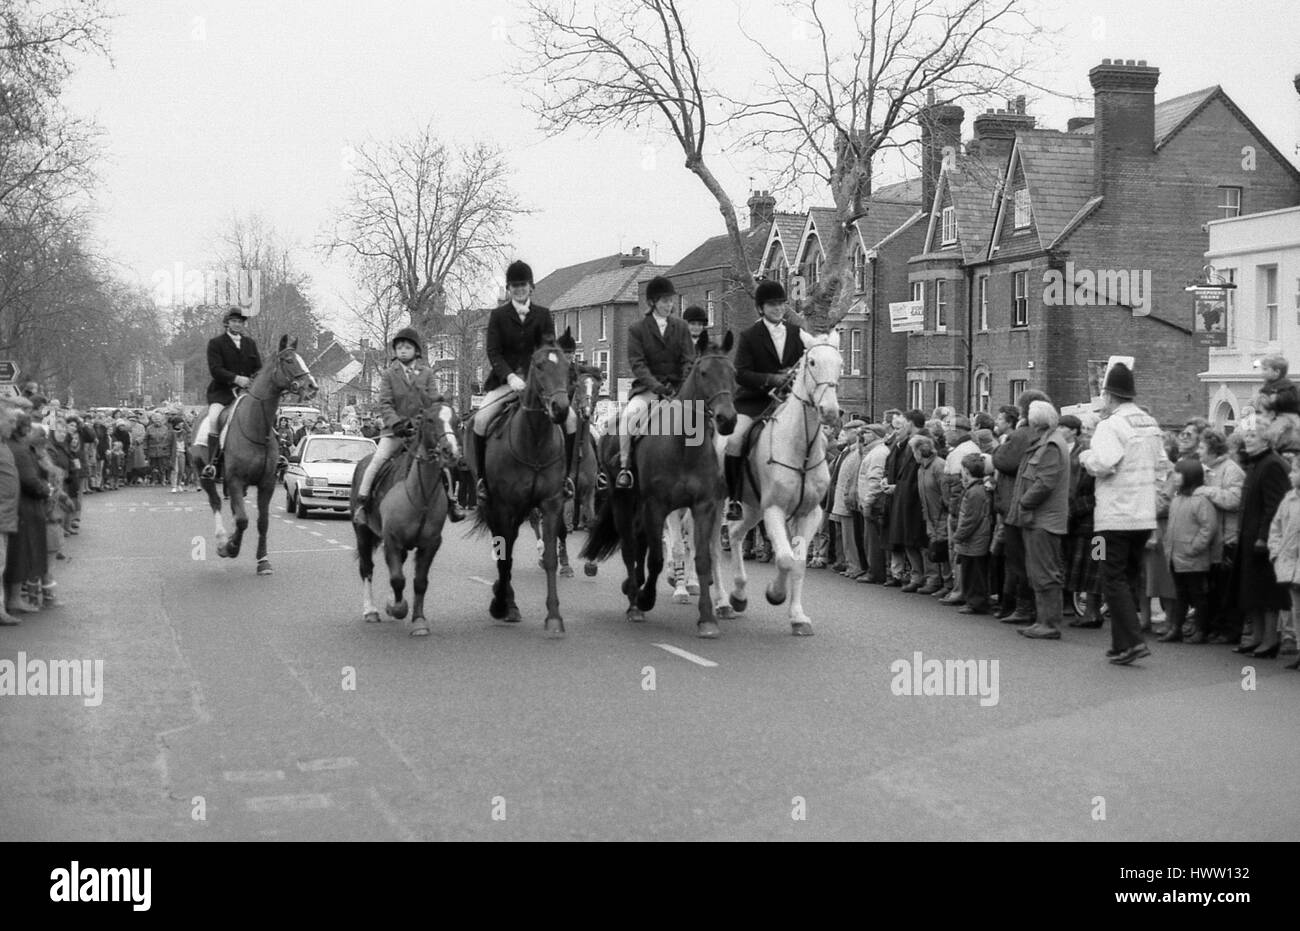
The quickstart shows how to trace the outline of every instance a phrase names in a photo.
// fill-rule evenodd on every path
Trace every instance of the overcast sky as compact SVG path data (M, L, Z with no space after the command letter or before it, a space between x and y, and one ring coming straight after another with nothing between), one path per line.
M535 213L516 222L516 255L530 261L539 278L558 266L647 245L655 262L671 263L723 227L711 198L657 127L546 139L522 104L525 95L504 76L521 6L510 2L300 0L296 2L120 0L111 38L112 63L88 60L66 88L68 109L95 118L105 132L99 234L109 251L147 284L158 269L205 267L223 217L256 211L309 250L346 188L348 143L401 134L428 120L448 142L490 138L507 148L517 190ZM1034 18L1058 33L1040 82L1086 100L1082 105L1026 91L1040 126L1063 129L1067 117L1092 112L1086 71L1106 57L1144 59L1161 70L1157 101L1218 83L1294 163L1300 138L1300 100L1291 83L1300 66L1296 0L1105 0L1086 2L1047 1L1030 7ZM739 21L792 61L812 50L779 4L766 0L714 0L687 5L705 67L717 85L744 89L758 78L758 62L738 30ZM742 210L754 171L758 188L774 186L751 157L715 149L706 155ZM308 253L302 263L314 277L316 298L326 317L347 328L338 295L349 287L345 270ZM893 164L879 181L895 180L912 169ZM965 136L975 112L968 107Z

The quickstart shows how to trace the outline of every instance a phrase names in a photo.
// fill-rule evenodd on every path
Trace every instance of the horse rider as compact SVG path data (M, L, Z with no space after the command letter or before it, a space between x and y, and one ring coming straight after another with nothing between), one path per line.
M358 500L352 521L363 526L367 524L371 487L380 467L402 448L404 439L415 436L419 428L417 424L428 404L444 400L437 386L434 371L425 363L423 346L417 330L408 327L398 331L390 342L394 358L381 374L378 405L384 426L376 448L358 486ZM465 515L453 497L451 477L448 469L443 468L442 477L448 501L448 519L454 522L462 521Z
M486 332L485 347L491 372L484 386L487 393L471 424L475 437L476 483L476 492L480 505L488 500L488 492L485 476L486 433L493 418L505 403L524 392L533 354L540 342L555 339L554 321L548 308L530 303L534 287L533 272L526 262L514 261L506 270L506 283L509 299L491 312ZM571 408L564 427L567 439L577 428L577 415ZM572 479L565 476L564 497L573 497L574 489Z
M207 360L212 379L207 390L209 408L206 420L206 433L201 429L196 432L195 444L209 449L209 461L200 474L203 479L215 480L220 472L221 452L219 444L219 419L222 409L235 400L235 388L246 390L250 387L262 364L260 353L254 340L245 333L246 316L238 306L231 306L224 316L224 333L208 341L207 348Z
M787 296L782 286L776 281L763 281L756 287L755 300L761 319L740 334L735 355L737 389L734 400L738 420L732 434L725 438L724 473L727 489L726 520L742 520L741 489L744 473L744 461L741 455L746 434L753 424L773 402L770 392L774 389L785 389L790 383L796 367L805 350L800 326L787 319Z
M640 433L650 409L650 403L654 398L667 399L680 387L685 378L687 368L697 354L686 321L671 315L676 293L673 283L664 276L656 276L647 283L646 298L649 309L642 319L628 328L627 357L634 378L631 395L619 418L619 451L620 469L614 482L617 489L631 489L635 484L629 467L632 430Z
M568 375L568 395L571 407L573 413L572 403L580 376L591 376L599 380L603 380L603 371L598 367L576 360L576 342L568 330L558 338L557 342L569 366ZM566 433L566 460L569 480L577 481L572 472L574 460L574 448L576 444L576 433Z

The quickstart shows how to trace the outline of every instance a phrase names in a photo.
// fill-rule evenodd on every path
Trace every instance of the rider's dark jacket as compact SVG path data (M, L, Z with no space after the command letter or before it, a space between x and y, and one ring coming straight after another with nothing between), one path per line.
M253 378L261 369L261 357L257 346L251 336L244 334L238 347L226 332L208 341L207 350L207 359L212 379L207 390L207 403L230 404L234 399L235 376Z
M696 357L696 347L690 336L688 325L681 317L668 316L662 337L652 310L628 329L627 358L634 377L632 395L642 394L662 386L674 390L678 389L684 381L687 367Z
M407 419L418 425L418 421L423 411L429 404L443 400L433 370L418 356L408 366L394 359L381 374L379 394L379 411L384 427L381 436L394 436L393 428L400 421Z
M553 318L548 308L530 303L528 314L522 323L512 302L508 301L492 310L486 330L485 347L491 372L484 386L484 391L491 391L507 383L508 376L513 373L526 378L533 354L540 342L555 339L555 332Z
M781 382L779 372L796 364L803 354L805 348L802 340L800 327L787 321L785 325L787 329L782 356L778 358L776 348L766 323L761 319L740 334L735 355L735 376L738 387L734 397L736 412L753 418L760 416L772 400L767 391Z

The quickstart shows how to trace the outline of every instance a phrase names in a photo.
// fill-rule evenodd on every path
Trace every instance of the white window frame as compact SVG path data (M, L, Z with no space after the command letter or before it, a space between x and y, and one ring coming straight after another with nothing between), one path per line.
M934 409L948 405L946 396L947 390L947 382L942 380L938 380L934 383L935 387L934 394L935 400Z
M1242 215L1242 199L1243 189L1239 186L1225 186L1218 187L1221 195L1218 207L1221 219L1235 218Z
M975 412L989 413L991 406L991 373L983 370L975 374L974 384L975 396Z
M935 331L941 333L947 332L947 312L948 308L946 299L947 283L944 279L935 280Z
M1013 192L1013 218L1015 230L1021 230L1030 227L1032 220L1032 208L1029 193L1027 187L1019 187Z
M1027 388L1028 383L1026 379L1009 379L1010 399L1008 403L1014 405L1017 399ZM1027 416L1027 412L1021 412L1022 417Z
M714 317L714 291L710 289L705 291L705 309L707 316L707 326L711 327L715 324Z
M603 306L600 310L600 334L599 338L602 342L608 339L608 319L609 309Z
M854 251L853 261L854 273L855 293L863 293L866 289L866 271L867 261L865 252L859 245Z
M951 245L956 243L957 239L957 233L955 221L955 208L952 204L942 208L941 215L941 245Z
M601 370L602 376L602 383L600 392L602 397L609 397L611 390L611 354L610 350L597 350L594 354L595 365Z
M1226 317L1225 321L1226 341L1225 348L1235 348L1237 343L1236 338L1236 288L1226 289ZM1219 270L1225 281L1231 284L1235 284L1237 279L1237 268L1232 268Z
M1279 271L1276 265L1259 267L1262 277L1259 290L1261 303L1263 328L1266 342L1277 343L1280 339L1280 309L1278 295Z
M1028 325L1028 270L1012 272L1013 284L1013 300L1012 327L1022 327Z
M849 367L851 375L861 375L862 346L862 332L860 328L855 328L849 331Z
M978 330L987 332L989 328L989 305L988 301L989 281L989 275L986 274L979 277L978 291L979 309Z
M576 343L582 343L583 339L582 332L582 317L580 311L575 311L575 322L576 324L573 329L573 335Z
M911 285L911 301L924 301L924 294L925 290L924 285L924 281L913 281Z
M919 379L909 380L908 386L909 410L923 409L924 404L924 381Z

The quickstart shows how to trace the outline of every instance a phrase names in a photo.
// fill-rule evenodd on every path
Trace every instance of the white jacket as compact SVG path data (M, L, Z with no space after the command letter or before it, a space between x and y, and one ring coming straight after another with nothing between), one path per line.
M832 517L844 517L851 514L845 499L850 483L856 485L861 458L860 444L854 443L851 449L844 456L843 462L839 470L838 479L832 503Z
M1096 531L1156 529L1157 479L1168 472L1170 465L1164 449L1161 430L1156 420L1131 402L1126 402L1098 424L1089 449L1082 452L1079 463L1097 478L1095 489L1094 527Z
M885 464L890 451L888 445L882 439L869 446L860 466L858 480L858 489L859 509L865 514L871 504L881 493L881 484L885 476Z

